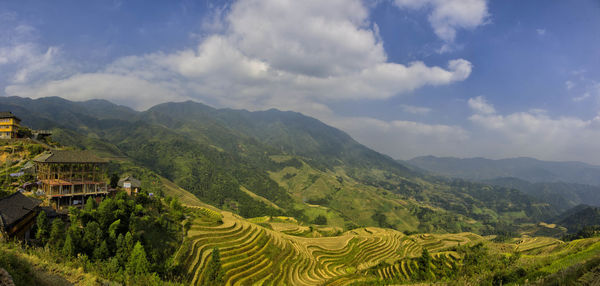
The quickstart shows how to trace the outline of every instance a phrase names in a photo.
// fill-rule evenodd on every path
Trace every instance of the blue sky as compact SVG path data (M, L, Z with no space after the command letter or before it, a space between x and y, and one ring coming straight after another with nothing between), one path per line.
M578 160L600 165L600 40L600 2L596 0L565 1L405 0L368 0L294 1L272 0L202 1L105 1L1 1L0 11L0 95L33 97L58 96L73 100L102 98L140 110L165 101L197 100L214 106L259 110L273 108L299 111L342 129L364 144L395 158L406 159L421 155L497 158L527 156L550 160Z

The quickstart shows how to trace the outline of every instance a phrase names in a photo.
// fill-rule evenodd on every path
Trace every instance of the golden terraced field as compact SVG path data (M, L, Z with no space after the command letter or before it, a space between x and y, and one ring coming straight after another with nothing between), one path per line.
M197 207L189 219L192 223L185 242L178 254L176 259L187 272L188 278L192 285L201 285L214 247L220 250L222 267L225 273L226 285L346 285L361 279L361 273L382 262L390 263L391 267L379 269L376 275L383 279L397 277L408 277L414 266L409 258L420 257L423 248L427 248L435 259L441 258L455 261L459 259L458 254L444 250L445 248L484 239L471 233L436 235L424 234L408 236L399 231L372 227L356 229L334 237L305 238L271 230L248 221L229 212L221 212Z

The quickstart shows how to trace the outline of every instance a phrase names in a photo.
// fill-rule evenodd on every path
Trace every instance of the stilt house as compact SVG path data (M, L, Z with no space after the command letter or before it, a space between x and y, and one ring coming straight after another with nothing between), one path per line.
M56 209L62 206L82 205L90 196L94 198L103 197L108 194L105 172L108 161L98 157L88 151L53 150L48 153L42 154L34 159L37 171L37 177L41 184L41 188L52 204Z

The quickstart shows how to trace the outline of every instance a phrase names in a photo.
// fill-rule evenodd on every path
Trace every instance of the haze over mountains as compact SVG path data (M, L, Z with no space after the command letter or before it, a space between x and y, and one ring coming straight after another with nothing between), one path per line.
M521 190L525 193L553 205L560 211L564 211L570 208L583 204L594 206L600 206L600 167L579 162L559 162L543 161L526 157L495 160L480 158L472 158L464 159L448 157L421 156L405 162L426 171L441 175L466 179L499 186Z
M543 161L532 158L525 157L494 160L482 158L468 158L464 159L448 157L422 156L406 161L410 164L429 171L442 175L479 181L499 178L504 177L514 177L534 183L543 182L563 182L596 185L600 185L600 166L591 165L579 162L561 162Z

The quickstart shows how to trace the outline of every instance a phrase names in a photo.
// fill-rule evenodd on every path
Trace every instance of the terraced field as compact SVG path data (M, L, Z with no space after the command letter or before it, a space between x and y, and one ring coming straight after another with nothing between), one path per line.
M362 279L360 273L382 262L392 263L419 256L424 247L431 251L433 258L459 259L456 254L444 251L447 247L483 239L476 235L470 234L436 235L419 235L407 236L398 231L371 227L352 230L335 237L308 238L291 235L265 228L228 212L219 212L203 208L194 208L193 215L189 218L192 223L183 246L178 253L176 259L186 271L189 282L193 285L202 285L213 248L219 248L226 285L346 285ZM401 265L392 264L392 268L382 270L381 278L410 275L411 264Z

